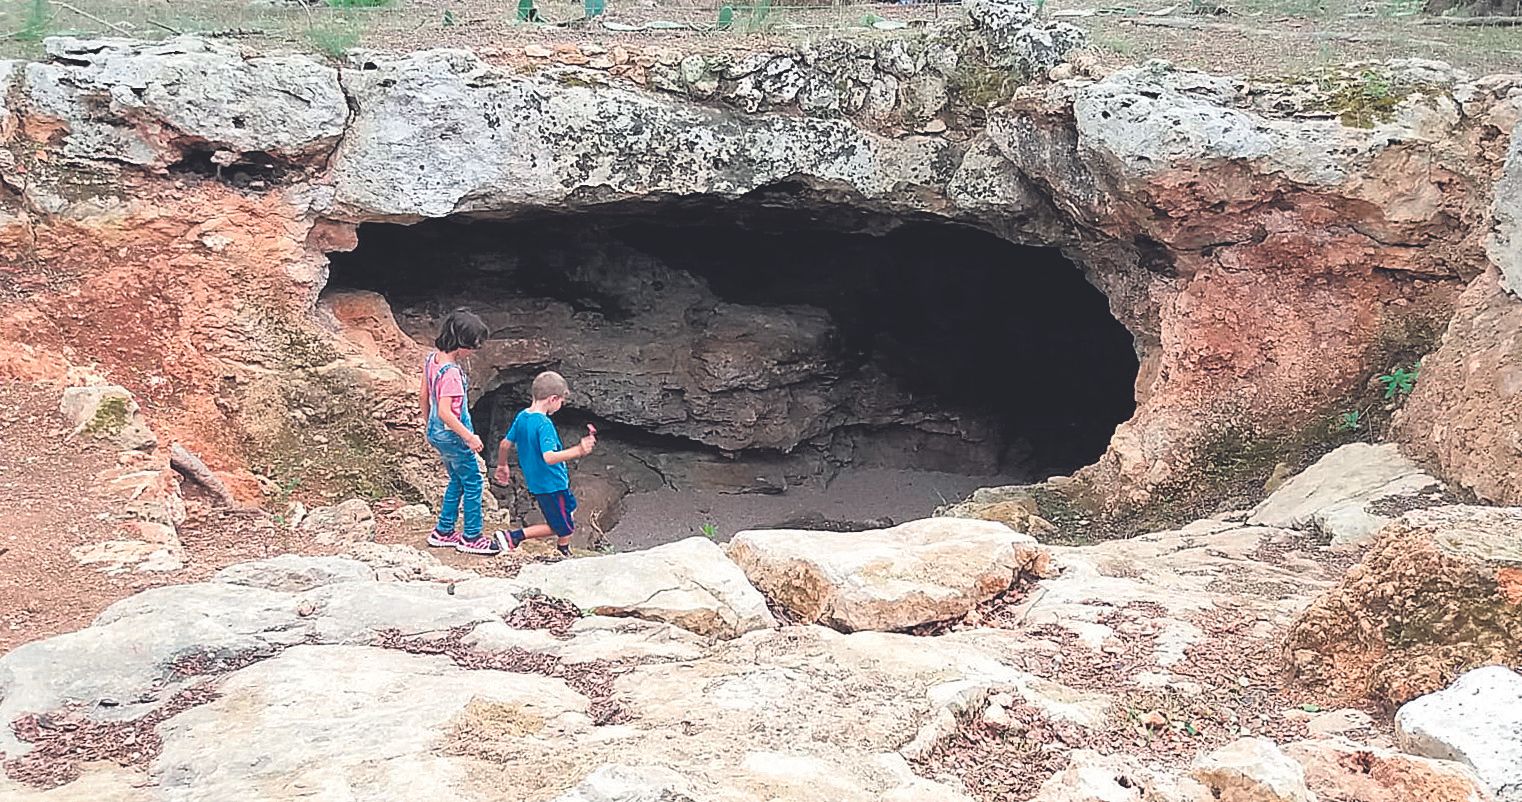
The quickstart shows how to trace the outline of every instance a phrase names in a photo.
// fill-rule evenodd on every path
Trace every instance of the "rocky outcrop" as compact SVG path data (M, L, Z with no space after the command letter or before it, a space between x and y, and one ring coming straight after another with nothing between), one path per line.
M1522 503L1522 405L1522 303L1504 290L1502 275L1492 269L1474 280L1459 298L1455 314L1436 351L1422 360L1419 382L1397 419L1397 434L1412 454L1431 463L1447 480L1489 502L1509 504Z
M1522 801L1522 676L1503 666L1491 666L1466 673L1448 688L1412 701L1402 706L1396 715L1397 743L1407 752L1432 758L1457 761L1470 767L1500 802Z
M608 616L628 616L669 623L699 634L730 638L776 625L763 598L718 546L707 538L696 537L642 551L615 556L585 558L549 564L529 564L518 574L518 581L549 595L567 599L588 612Z
M797 530L764 530L738 533L729 543L726 551L758 589L800 621L825 624L846 631L902 631L922 624L959 619L981 603L1009 590L1022 573L1044 576L1051 570L1046 556L1033 539L996 523L943 518L917 521L882 530L834 534Z
M334 68L302 56L249 56L236 48L211 40L183 37L160 43L108 40L48 39L46 49L53 61L26 65L22 90L28 98L27 133L44 138L60 135L59 153L69 159L108 160L161 170L192 155L226 151L228 166L252 154L295 160L318 155L335 144L343 133L349 112Z
M1247 523L1284 528L1308 529L1321 533L1335 546L1363 543L1395 518L1379 512L1397 499L1411 500L1434 494L1441 500L1441 483L1401 454L1394 444L1374 445L1357 443L1340 447L1285 483L1253 510Z
M1520 509L1455 506L1410 512L1378 534L1361 563L1350 570L1339 586L1312 605L1290 630L1286 647L1296 677L1311 684L1396 705L1441 688L1468 668L1513 660L1522 648L1522 551L1518 547L1522 513Z
M1115 505L1151 504L1204 476L1216 485L1243 478L1208 462L1221 444L1245 440L1278 448L1358 393L1393 336L1445 317L1456 286L1479 265L1499 156L1488 148L1515 125L1514 79L1476 79L1423 62L1372 66L1393 100L1373 111L1334 107L1363 72L1328 78L1329 91L1292 84L1246 85L1154 64L1109 75L981 93L982 78L1019 62L1035 73L1072 42L1021 4L976 5L974 27L1026 55L996 45L983 60L947 59L926 41L874 43L869 75L847 76L846 90L891 99L898 122L756 113L617 80L592 80L572 66L522 74L495 69L464 50L363 56L339 73L313 58L245 55L230 46L183 37L158 44L54 40L49 61L13 71L6 106L14 158L0 172L21 193L4 208L0 256L24 268L34 312L5 307L0 338L20 344L45 316L46 341L28 343L28 361L92 360L107 366L169 426L160 434L186 443L215 470L236 475L234 495L254 495L256 467L272 495L293 475L382 496L425 482L427 454L416 445L410 365L385 365L370 343L348 343L313 312L326 253L352 247L358 222L591 209L617 199L731 199L754 191L783 192L791 204L972 223L1024 244L1065 247L1134 335L1143 366L1137 415L1119 430L1108 455L1086 478L1124 489ZM791 95L794 75L833 75L834 56L731 59L717 79L779 98ZM950 115L946 108L1008 102L988 114ZM177 366L178 386L148 382L165 363ZM301 445L312 464L292 466L280 457Z

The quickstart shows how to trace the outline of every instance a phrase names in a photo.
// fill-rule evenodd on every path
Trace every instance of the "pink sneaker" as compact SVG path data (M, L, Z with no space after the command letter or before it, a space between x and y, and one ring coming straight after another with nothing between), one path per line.
M427 539L427 545L431 547L444 548L457 548L462 540L461 536L455 532L450 532L446 533L435 530L430 533Z
M484 533L475 539L460 537L454 547L458 551L462 553L495 556L503 550L500 540L501 532L494 532L489 534Z

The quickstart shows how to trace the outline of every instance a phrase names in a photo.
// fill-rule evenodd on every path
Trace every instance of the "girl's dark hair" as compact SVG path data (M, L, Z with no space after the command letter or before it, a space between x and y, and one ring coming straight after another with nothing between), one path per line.
M490 331L481 318L464 308L459 308L450 313L445 319L435 340L435 346L441 352L450 352L463 348L479 349Z

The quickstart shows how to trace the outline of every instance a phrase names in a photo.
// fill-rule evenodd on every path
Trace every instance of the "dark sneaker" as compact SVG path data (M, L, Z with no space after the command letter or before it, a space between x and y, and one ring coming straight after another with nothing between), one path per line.
M500 541L501 532L495 532L491 534L485 534L473 539L461 537L454 547L458 551L463 553L493 556L498 554L503 550Z
M440 532L434 529L427 538L427 545L431 547L444 548L454 548L458 546L461 540L460 534L453 532Z

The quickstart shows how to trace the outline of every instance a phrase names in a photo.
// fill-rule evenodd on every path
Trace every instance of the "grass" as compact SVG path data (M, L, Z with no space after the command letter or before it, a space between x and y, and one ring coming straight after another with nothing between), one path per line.
M1516 29L1417 27L1407 14L1417 0L1380 0L1369 14L1358 0L1211 0L1193 5L1225 7L1227 15L1188 15L1191 3L1182 3L1172 19L1271 30L1273 35L1135 25L1146 12L1170 3L1115 4L1104 0L1043 0L1044 16L1085 9L1105 12L1087 17L1059 17L1089 30L1102 61L1118 67L1147 58L1166 58L1181 66L1250 76L1306 72L1351 62L1399 57L1436 58L1479 73L1522 71L1522 47ZM132 35L150 40L175 32L236 32L238 43L255 49L308 51L331 56L354 45L390 50L453 46L512 46L543 38L545 28L517 23L514 3L500 0L451 0L446 15L441 5L420 0L324 0L315 7L254 7L246 0L72 0L69 5L110 24L104 24L46 0L12 0L0 6L0 57L38 57L37 41L47 35ZM814 40L846 31L869 37L869 19L926 21L962 11L937 5L806 4L812 0L731 0L732 20L730 31L674 31L620 36L595 25L554 29L555 38L629 41L681 49L750 48L803 38ZM655 5L608 4L605 16L618 22L689 21L714 27L720 4L711 0L656 0ZM583 18L583 3L541 3L541 12L561 23Z

